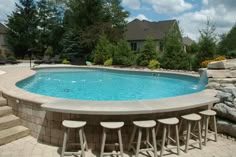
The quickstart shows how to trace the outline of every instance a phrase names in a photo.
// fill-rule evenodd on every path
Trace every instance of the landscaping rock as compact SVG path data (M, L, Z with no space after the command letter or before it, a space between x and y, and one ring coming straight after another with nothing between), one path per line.
M229 87L234 88L235 86L235 85L231 83L227 83L227 84L224 83L220 85L223 87L228 87L231 88Z
M235 106L232 102L226 101L223 103L230 107L234 108Z
M233 137L236 137L236 124L233 123L229 121L220 119L220 121L218 118L217 123L217 129L219 133L223 133L229 135Z
M217 116L228 119L234 122L236 122L236 108L232 108L223 103L219 103L217 104L212 108L217 111Z
M227 93L225 92L219 91L216 96L216 97L220 99L220 102L228 101L233 102L234 99L232 94L231 93Z
M220 89L221 85L220 84L215 82L210 82L212 83L208 83L206 87L208 89Z
M207 68L210 69L225 69L225 66L223 61L215 61L217 62L212 62L208 64Z
M231 70L208 70L207 72L207 76L210 78L231 78L232 76L232 75L230 71Z
M223 92L230 93L235 97L236 97L236 87L226 87L222 89Z

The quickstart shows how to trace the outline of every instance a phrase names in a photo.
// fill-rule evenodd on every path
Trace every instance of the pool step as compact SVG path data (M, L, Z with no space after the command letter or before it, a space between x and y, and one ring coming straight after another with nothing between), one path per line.
M17 126L13 127L0 131L0 145L2 145L18 139L26 136L29 135L29 131L30 133L29 129L23 126Z
M12 108L8 106L0 106L0 117L7 115L12 114Z
M0 131L4 129L6 129L20 125L20 119L14 115L5 115L7 116L0 117Z
M7 100L0 96L0 106L6 106L7 104Z

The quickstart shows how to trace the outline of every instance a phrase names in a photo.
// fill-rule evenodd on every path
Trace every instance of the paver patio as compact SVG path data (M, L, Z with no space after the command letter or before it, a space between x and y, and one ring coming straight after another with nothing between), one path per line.
M34 138L30 136L28 136L10 143L5 145L0 146L0 157L60 157L60 148L40 143ZM236 155L236 143L235 139L229 139L226 137L219 136L218 141L219 142L209 141L208 145L201 150L200 150L196 148L190 150L187 154L182 151L180 157L235 157ZM85 153L87 157L92 157L99 156L99 152L91 152L91 150ZM179 156L174 154L170 154L164 156L168 157L177 157ZM131 153L126 154L128 153L125 150L125 157L131 156L135 156ZM147 155L140 155L140 157L144 157ZM183 147L180 148L183 150Z

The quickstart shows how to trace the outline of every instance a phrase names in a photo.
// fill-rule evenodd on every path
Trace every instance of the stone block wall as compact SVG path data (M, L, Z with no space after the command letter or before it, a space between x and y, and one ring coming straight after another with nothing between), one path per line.
M218 119L217 124L218 128L218 132L224 133L234 137L236 137L236 59L230 59L232 60L227 60L214 62L210 63L207 68L208 82L207 88L211 89L215 89L219 91L218 92L217 97L220 98L220 102L214 105L213 109L217 111L217 115Z

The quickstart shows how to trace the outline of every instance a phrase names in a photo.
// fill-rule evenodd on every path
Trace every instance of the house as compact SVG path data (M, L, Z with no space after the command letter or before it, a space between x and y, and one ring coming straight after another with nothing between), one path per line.
M4 24L0 23L0 50L4 55L6 52L10 52L10 51L6 42L6 36L8 29Z
M187 47L191 46L194 42L191 38L187 37L184 37L183 40L184 48L184 52L187 52Z
M182 41L182 37L180 32L179 29L178 24L176 20L170 20L155 22L151 22L146 20L142 20L136 19L128 23L127 28L125 35L126 40L130 43L131 49L132 51L136 51L142 48L147 37L151 37L156 43L156 49L158 50L162 50L163 46L163 42L162 42L166 36L166 35L172 31L177 31L180 36L180 40Z

